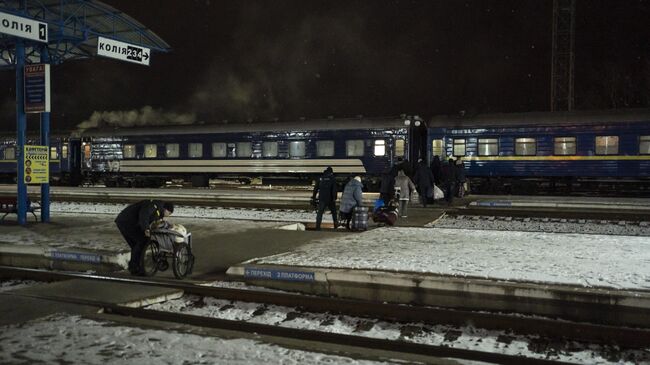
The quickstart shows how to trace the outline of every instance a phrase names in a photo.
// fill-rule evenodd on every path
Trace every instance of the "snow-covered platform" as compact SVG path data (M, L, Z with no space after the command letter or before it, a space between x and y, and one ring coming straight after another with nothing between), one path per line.
M405 228L382 228L342 238L328 238L305 245L291 252L251 260L229 268L228 274L258 285L317 294L384 301L470 308L488 308L507 311L515 308L533 313L548 315L562 315L562 303L568 301L606 308L604 321L636 323L638 314L650 315L650 237L576 234L553 234L536 232L500 231L409 227ZM615 309L624 307L626 313L637 312L632 318L621 318L625 315Z

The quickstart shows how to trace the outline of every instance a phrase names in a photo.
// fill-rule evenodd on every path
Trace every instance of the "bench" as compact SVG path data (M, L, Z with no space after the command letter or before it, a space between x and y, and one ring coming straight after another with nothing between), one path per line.
M4 213L0 219L0 222L3 222L5 217L9 214L18 214L17 199L14 195L13 197L0 197L0 214ZM41 208L33 205L28 199L27 206L27 212L32 213L34 216L36 221L38 222L38 218L35 211Z

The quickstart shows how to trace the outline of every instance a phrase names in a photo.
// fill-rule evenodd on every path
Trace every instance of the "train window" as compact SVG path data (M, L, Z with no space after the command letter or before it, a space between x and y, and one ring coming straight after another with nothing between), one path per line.
M618 136L597 136L595 142L596 140L596 151L595 151L597 155L613 155L618 154L618 147L619 145Z
M63 144L61 154L63 159L69 158L68 157L68 146L67 144Z
M58 159L58 153L57 148L58 147L52 146L50 148L50 158L51 160L55 160Z
M334 141L328 140L326 141L317 141L316 144L316 152L318 157L330 157L334 156Z
M171 144L166 144L166 152L165 156L168 158L178 158L180 154L179 153L179 144L175 143Z
M4 159L7 160L15 160L15 148L13 147L9 147L4 150Z
M289 143L289 153L290 157L304 157L306 154L305 142L303 141L293 141Z
M84 158L85 160L89 160L91 157L91 148L90 144L85 144L83 147Z
M478 138L478 156L494 156L498 155L498 138ZM456 140L454 140L454 155L457 156L462 156L456 153ZM465 153L465 145L463 139L463 156Z
M218 142L214 143L212 143L212 157L215 158L222 158L227 156L227 148L226 143Z
M364 141L362 140L349 140L347 141L346 142L346 154L348 157L353 156L363 156L364 154Z
M241 157L250 158L252 155L252 143L250 142L237 142L236 145L236 155L237 157Z
M650 154L650 136L640 136L639 151L640 154L642 154L646 155Z
M145 158L156 158L157 156L157 145L155 144L145 144L145 149L144 147L145 153Z
M188 157L191 158L199 158L203 157L203 144L201 143L189 143L188 146Z
M266 141L268 142L263 142L262 147L262 156L265 157L277 157L278 153L278 142L274 141Z
M466 143L465 139L453 139L453 156L465 156L466 152Z
M124 158L135 158L136 156L136 146L132 144L128 144L123 146L123 154Z
M576 155L576 137L556 137L554 140L554 155Z
M385 140L381 139L374 141L374 156L385 156L386 152Z
M440 139L435 139L431 141L431 146L432 156L434 156L445 157L444 150L444 140Z
M395 157L403 157L405 154L405 140L403 139L396 139L395 142Z
M532 156L536 155L536 138L515 138L515 155L520 156Z

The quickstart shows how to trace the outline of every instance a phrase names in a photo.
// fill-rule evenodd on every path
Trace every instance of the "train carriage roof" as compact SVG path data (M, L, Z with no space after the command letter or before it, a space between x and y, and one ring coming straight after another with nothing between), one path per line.
M639 122L646 122L650 123L650 109L619 109L615 110L574 111L568 112L545 112L511 113L480 114L469 116L454 116L446 115L436 116L431 119L427 125L431 128L477 128L519 126L551 126L574 125L609 124Z
M404 119L400 117L388 117L386 118L357 118L335 119L317 119L289 122L267 122L223 124L201 124L166 126L158 126L123 128L107 128L89 129L80 133L82 137L134 136L153 135L184 134L240 133L269 132L281 132L292 131L301 132L317 130L356 130L361 129L366 130L392 128L405 128Z

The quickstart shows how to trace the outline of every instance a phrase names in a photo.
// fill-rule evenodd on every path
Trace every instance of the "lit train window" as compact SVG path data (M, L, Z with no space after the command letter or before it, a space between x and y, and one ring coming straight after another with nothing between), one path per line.
M293 141L289 143L289 153L290 157L304 157L306 154L305 142L303 141Z
M123 148L123 154L124 158L135 158L136 156L136 146L132 144L128 144L130 145L124 145Z
M156 158L157 156L157 145L155 144L145 144L145 158Z
M166 144L166 157L169 158L178 158L180 154L179 153L179 144L175 143L171 144Z
M595 151L597 155L613 155L618 154L619 139L618 136L597 136L596 139L596 151Z
M334 141L328 140L326 141L317 141L316 144L316 152L318 157L330 157L334 156Z
M61 151L62 157L64 159L68 158L68 145L66 144L65 143L62 147L62 153Z
M374 156L385 156L386 151L385 140L381 139L379 140L375 140L374 143Z
M188 146L188 154L189 158L199 158L203 157L203 144L201 143L189 143Z
M403 139L396 139L395 142L395 157L403 157L405 154L405 140Z
M7 160L15 160L15 148L13 147L9 147L4 150L4 159Z
M576 155L576 137L556 137L554 140L554 155Z
M650 136L640 136L639 153L642 154L646 155L650 154Z
M536 155L536 138L515 138L515 155L522 156L532 156Z
M446 157L445 151L444 148L444 140L440 139L435 139L431 141L431 146L432 156Z
M50 148L50 159L53 160L57 159L58 157L58 153L57 148L58 147L52 146Z
M272 141L266 141L268 142L263 142L262 147L262 156L265 157L276 157L278 154L278 142Z
M91 157L91 148L90 144L85 144L83 147L84 159L89 160Z
M478 138L478 156L494 156L498 155L498 138ZM465 150L464 139L463 142L463 154L456 154L456 140L454 140L454 156L464 156Z
M453 139L453 156L465 156L466 152L466 143L465 139Z
M215 158L222 158L227 156L227 148L226 143L216 142L218 143L212 143L212 157Z
M236 145L236 155L237 157L241 157L250 158L252 155L252 143L250 142L237 142Z
M346 142L346 154L348 157L355 156L363 156L364 154L364 141L362 140L349 140L347 141Z

